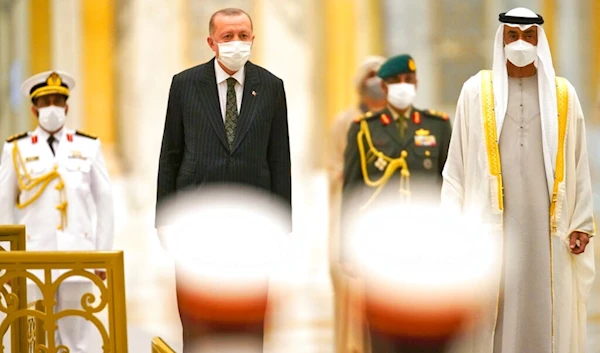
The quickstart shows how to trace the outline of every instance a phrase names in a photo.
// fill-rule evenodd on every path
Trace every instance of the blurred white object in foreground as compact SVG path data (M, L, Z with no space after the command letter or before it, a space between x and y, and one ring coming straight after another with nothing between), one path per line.
M258 191L237 186L206 188L180 195L166 204L160 216L166 224L162 233L163 242L171 255L178 264L186 268L193 275L203 276L227 284L239 284L269 270L269 265L273 263L275 251L286 236L285 230L285 217L282 207L269 196Z
M178 296L180 309L199 320L219 324L236 324L259 323L264 320L270 276L274 269L279 251L287 234L285 209L266 194L251 189L227 185L219 187L206 188L180 195L165 204L160 211L159 230L162 242L176 264Z
M352 252L365 280L365 307L369 324L381 331L402 337L424 339L446 339L459 331L491 296L498 295L490 292L493 283L497 283L498 277L500 246L476 219L463 219L446 215L439 208L422 205L403 206L396 203L380 203L360 214L352 226Z

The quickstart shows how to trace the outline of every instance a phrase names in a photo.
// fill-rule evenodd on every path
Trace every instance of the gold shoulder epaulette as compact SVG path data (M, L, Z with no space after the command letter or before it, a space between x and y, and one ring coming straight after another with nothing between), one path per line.
M92 135L82 132L78 130L76 130L75 133L77 135L85 137L92 139L97 139L97 136Z
M370 118L374 116L373 112L369 111L370 112L367 112L354 119L354 122L357 123L363 120Z
M443 120L448 120L449 118L449 116L445 113L429 109L429 110L425 111L429 114L428 115L439 118Z
M28 136L28 132L23 132L21 133L15 134L11 136L6 139L6 142L12 142L18 140L27 136Z

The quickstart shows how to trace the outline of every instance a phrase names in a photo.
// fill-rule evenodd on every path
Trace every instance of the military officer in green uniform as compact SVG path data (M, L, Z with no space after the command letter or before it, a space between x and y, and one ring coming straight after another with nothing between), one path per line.
M366 207L381 195L383 190L387 193L396 190L404 200L421 201L438 201L442 182L441 173L446 159L451 133L451 125L447 114L431 110L416 109L412 104L416 94L417 85L416 66L411 56L405 54L389 58L380 68L377 74L382 80L382 86L387 97L388 107L378 112L368 112L356 118L348 133L348 141L344 157L344 194L358 187L366 187L366 199L361 206Z
M343 268L352 276L356 276L358 267L354 262L348 239L351 235L352 224L367 208L384 199L406 203L439 202L442 182L441 174L446 160L451 134L451 125L446 114L431 110L424 110L414 107L412 103L416 95L417 82L415 61L408 55L401 55L390 58L382 64L377 74L382 80L382 86L387 98L387 108L377 112L368 112L356 118L348 133L348 141L344 156L344 163L342 213L343 221L341 226L343 243L340 247L340 260ZM398 338L378 331L366 324L370 339L370 347L365 350L375 353L423 351L399 341ZM367 324L369 320L369 309L365 311ZM398 230L402 231L402 225L398 223Z

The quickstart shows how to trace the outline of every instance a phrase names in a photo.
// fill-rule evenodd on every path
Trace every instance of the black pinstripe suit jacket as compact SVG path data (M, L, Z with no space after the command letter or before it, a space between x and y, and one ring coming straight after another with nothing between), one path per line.
M157 213L162 202L177 192L214 183L242 184L266 190L278 196L288 205L291 219L291 170L286 100L283 81L266 70L249 62L245 66L245 77L242 102L233 148L229 149L225 128L220 107L213 59L207 63L186 70L174 76L171 85L159 163L157 194Z

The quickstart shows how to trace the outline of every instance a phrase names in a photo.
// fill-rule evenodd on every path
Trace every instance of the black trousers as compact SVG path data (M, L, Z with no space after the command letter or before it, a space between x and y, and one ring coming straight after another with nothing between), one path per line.
M264 334L264 314L262 322L247 324L243 324L211 322L204 320L199 320L184 309L181 301L182 297L177 285L179 279L176 272L176 279L177 297L180 317L182 325L183 337L183 353L198 353L192 349L204 342L214 339L225 340L230 340L243 339L245 342L251 340L253 347L260 343L260 350L262 353L262 349Z
M442 353L446 352L446 348L447 342L439 340L433 341L427 341L410 339L391 335L369 328L368 328L371 344L371 352L374 353Z
M229 340L233 341L242 339L246 342L251 339L253 347L260 345L260 351L262 352L263 339L264 333L264 323L251 325L227 325L202 322L192 319L180 312L183 331L183 353L198 353L192 349L208 341L214 339Z

